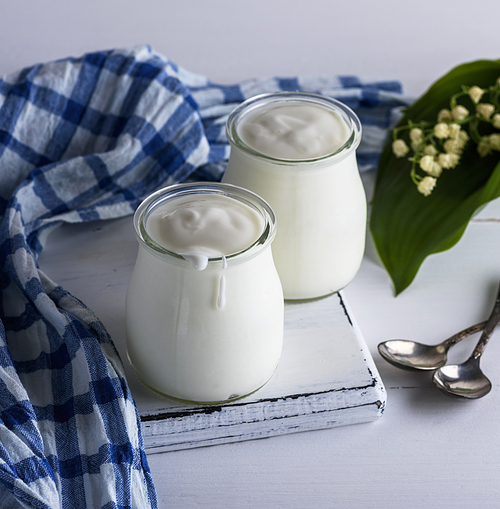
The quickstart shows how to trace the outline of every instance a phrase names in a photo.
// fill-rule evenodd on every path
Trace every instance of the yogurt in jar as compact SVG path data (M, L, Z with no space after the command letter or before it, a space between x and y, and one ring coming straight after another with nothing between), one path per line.
M170 201L166 204L155 209L149 214L146 223L146 232L159 245L188 259L196 270L205 270L210 257L222 257L242 251L248 246L252 245L259 237L263 228L263 218L253 209L225 195L216 195L196 196L188 195Z
M365 196L357 165L355 151L361 139L361 125L354 112L338 101L314 94L285 92L258 96L245 102L233 111L227 122L227 136L231 146L231 153L223 181L249 189L263 197L275 211L280 227L273 245L273 254L286 299L305 299L323 296L339 290L348 284L358 271L364 253L367 209Z
M350 134L348 127L338 113L313 104L294 103L290 104L285 103L274 107L257 109L248 113L238 127L238 133L242 142L263 155L278 159L299 160L315 158L330 154L338 150L347 140Z
M134 216L134 224L139 242L138 256L127 292L126 313L127 337L127 354L134 369L143 382L156 391L173 398L192 402L209 403L228 401L251 393L266 383L275 371L281 354L283 335L283 296L279 279L272 260L271 246L276 226L273 212L265 202L251 192L224 184L180 184L157 192L143 202Z

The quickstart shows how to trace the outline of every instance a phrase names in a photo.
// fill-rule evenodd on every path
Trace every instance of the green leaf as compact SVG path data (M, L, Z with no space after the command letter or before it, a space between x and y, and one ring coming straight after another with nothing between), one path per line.
M478 157L475 143L470 140L459 164L455 168L443 171L432 194L426 197L419 193L410 177L411 163L405 158L396 158L391 150L392 136L389 136L380 159L371 210L370 229L378 253L394 284L396 296L409 286L414 279L421 265L427 256L449 249L459 241L473 215L488 202L500 196L500 165L498 151L483 158ZM436 82L425 94L407 109L399 125L407 125L409 120L414 122L427 121L435 123L439 110L449 107L450 96L462 90L462 85L469 86L476 85L483 88L493 85L500 76L500 61L481 60L458 66Z

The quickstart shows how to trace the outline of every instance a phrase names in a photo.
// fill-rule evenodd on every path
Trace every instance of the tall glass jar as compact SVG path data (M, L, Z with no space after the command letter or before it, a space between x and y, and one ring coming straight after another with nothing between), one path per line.
M282 289L272 258L271 246L276 230L275 216L268 204L252 192L227 184L206 184L194 183L176 185L160 190L144 200L135 213L134 226L139 245L138 256L127 291L126 308L127 352L130 362L140 379L153 390L175 399L198 403L213 403L233 400L251 393L266 383L274 373L282 351L284 309ZM209 199L222 195L256 211L261 219L262 229L258 239L240 251L221 257L209 258L205 270L196 270L188 259L159 245L149 234L146 228L147 220L158 207L175 204L176 199Z
M311 93L281 92L257 96L244 102L231 113L226 124L227 137L231 146L230 157L223 181L249 189L263 197L273 207L280 227L273 245L274 260L281 280L285 299L307 299L330 294L346 286L355 276L362 260L365 244L367 207L365 194L358 170L355 151L361 140L361 124L354 112L339 101ZM240 131L249 115L285 105L304 105L317 107L333 114L345 132L345 141L335 150L316 157L298 158L293 157L283 158L266 155L243 140ZM308 144L309 140L301 140L303 130L293 134L290 138L299 144Z

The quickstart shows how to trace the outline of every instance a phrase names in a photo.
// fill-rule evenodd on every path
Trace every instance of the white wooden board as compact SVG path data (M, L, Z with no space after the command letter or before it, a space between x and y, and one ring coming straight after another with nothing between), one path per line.
M271 380L262 388L250 396L225 405L215 406L187 405L171 401L149 390L137 378L126 361L124 334L124 303L127 284L134 264L137 248L130 217L121 220L81 225L65 226L51 235L40 259L41 268L55 281L78 297L98 315L109 331L124 361L130 387L141 416L145 446L148 454L266 437L373 421L382 415L386 401L386 391L356 323L341 293L324 298L285 305L285 332L283 354L278 368Z

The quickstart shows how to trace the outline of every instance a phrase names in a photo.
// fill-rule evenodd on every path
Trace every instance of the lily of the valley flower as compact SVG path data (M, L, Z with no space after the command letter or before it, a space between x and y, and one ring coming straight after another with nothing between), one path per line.
M488 136L488 140L490 144L494 151L495 150L500 151L500 134L496 133L494 133Z
M468 109L463 106L459 105L452 109L451 113L454 120L459 121L466 119L469 115L470 114Z
M482 142L480 142L477 147L477 151L480 156L481 157L485 157L491 153L492 152L492 148L491 147L488 143Z
M478 145L478 154L482 157L489 155L493 151L500 151L500 133L494 133L487 136L483 136L482 140Z
M450 123L448 126L449 137L452 139L456 139L459 135L461 131L461 127L459 124L455 123Z
M428 174L434 177L439 177L442 171L442 167L435 159L435 158L429 155L424 155L426 156L422 157L419 163L420 168Z
M411 141L411 145L412 149L416 152L417 151L420 144L422 143L423 139L423 133L422 129L418 128L412 128L409 133L409 136Z
M450 110L446 109L442 109L438 114L437 120L439 121L437 122L450 122L454 119L452 114Z
M428 145L426 145L424 149L424 154L426 155L435 156L439 153L438 152L434 145L430 144Z
M443 109L439 111L436 124L430 125L426 121L419 124L410 121L407 126L400 126L393 130L394 139L392 145L393 154L397 157L404 157L411 150L405 140L398 137L399 131L408 130L408 137L414 156L409 157L411 164L411 177L420 193L429 196L436 185L437 179L442 173L443 169L447 170L452 169L458 165L465 148L471 138L476 143L478 152L481 157L485 157L495 151L500 151L500 133L492 133L484 135L480 124L485 123L500 131L500 77L494 86L484 89L477 86L463 87L461 91L450 98L450 109ZM468 96L475 109L475 114L470 112L465 106L457 102L458 98ZM480 102L484 96L489 96L490 102Z
M401 158L399 157L404 157L409 151L410 150L405 141L400 139L398 139L393 142L392 147L393 153L394 153L396 157Z
M444 139L448 138L449 134L449 128L447 123L442 122L437 124L436 124L434 128L434 135L435 137L440 139Z
M438 162L441 166L441 167L445 169L449 169L453 168L458 164L460 157L458 154L454 153L441 153L438 157Z
M490 119L490 118L493 114L495 111L495 106L492 104L485 103L481 103L476 105L476 112L480 115L486 119Z
M424 171L428 173L431 169L435 158L429 155L426 155L420 159L419 164L420 168Z
M426 176L428 177L425 177L419 182L417 187L419 192L423 194L425 196L429 196L436 185L437 181L435 177Z
M409 133L410 138L412 142L419 143L421 143L423 139L423 133L422 129L418 128L412 128Z
M480 100L484 94L484 90L477 86L472 86L469 90L469 95L473 102L477 104Z

